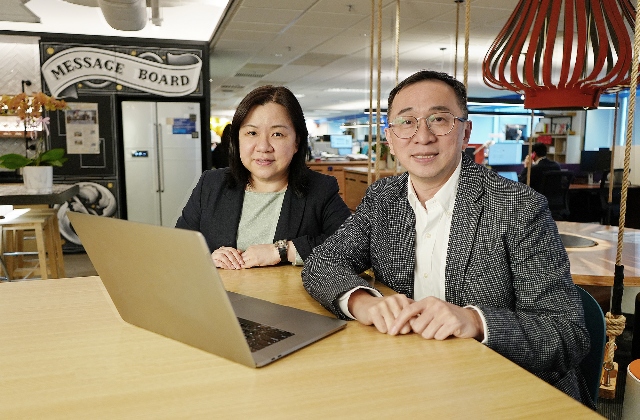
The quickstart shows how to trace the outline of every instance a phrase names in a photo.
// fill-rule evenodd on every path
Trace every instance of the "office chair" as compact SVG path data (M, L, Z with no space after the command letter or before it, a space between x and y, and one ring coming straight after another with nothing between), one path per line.
M586 327L589 333L591 346L588 353L579 365L580 370L587 383L590 396L595 405L597 403L599 389L601 381L604 358L604 351L606 340L606 325L604 316L601 308L597 301L587 292L583 288L576 286L582 300Z
M570 185L574 175L571 171L552 170L554 171L548 171L543 174L541 193L547 198L550 210L554 220L566 220L569 215L568 193Z

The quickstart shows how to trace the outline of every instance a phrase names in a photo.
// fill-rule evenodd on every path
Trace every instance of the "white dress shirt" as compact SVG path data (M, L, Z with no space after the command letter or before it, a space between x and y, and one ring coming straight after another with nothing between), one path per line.
M418 301L429 296L433 296L442 300L446 300L445 287L445 270L452 216L461 168L461 162L459 162L453 174L434 196L422 205L415 192L410 175L408 179L408 200L414 212L416 219L415 227L416 233L415 250L416 254L414 276L414 300ZM376 290L364 287L357 287L343 294L338 301L339 307L345 315L355 319L348 309L348 300L352 293L361 288L366 290L374 296L382 297ZM487 343L488 335L486 321L480 309L470 305L466 307L476 310L480 316L485 333L483 343Z
M414 300L418 301L428 296L433 296L445 301L445 270L452 216L456 193L461 167L460 162L456 169L449 179L431 199L426 201L423 206L418 199L411 181L411 175L408 179L408 200L414 212L416 219L415 229L416 233L415 250L416 254L414 276Z

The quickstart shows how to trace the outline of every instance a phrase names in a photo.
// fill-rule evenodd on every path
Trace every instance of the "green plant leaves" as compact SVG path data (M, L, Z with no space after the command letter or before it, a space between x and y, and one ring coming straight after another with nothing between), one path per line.
M64 157L65 149L61 148L55 148L47 151L33 158L28 158L23 155L15 154L8 154L0 156L0 167L11 169L16 169L28 166L54 166L61 167L69 158Z

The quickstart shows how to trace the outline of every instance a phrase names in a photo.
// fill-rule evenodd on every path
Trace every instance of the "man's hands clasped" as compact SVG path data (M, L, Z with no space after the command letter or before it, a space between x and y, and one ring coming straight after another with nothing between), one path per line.
M357 320L366 325L374 325L380 332L392 335L403 334L414 332L427 339L443 340L451 336L462 338L474 338L481 341L485 335L479 313L472 308L463 308L434 297L427 297L417 302L403 295L399 294L383 297L376 297L363 290L357 290L351 296L348 304L350 312Z

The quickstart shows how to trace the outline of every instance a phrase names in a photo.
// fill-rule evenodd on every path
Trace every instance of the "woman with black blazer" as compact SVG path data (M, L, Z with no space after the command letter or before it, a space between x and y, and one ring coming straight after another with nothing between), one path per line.
M230 136L230 167L203 172L175 227L200 231L204 236L212 253L212 258L218 268L235 269L274 265L284 262L300 264L309 256L313 248L334 232L349 217L350 212L340 196L335 178L309 170L306 165L306 157L308 132L301 107L294 95L285 87L263 86L252 91L242 100L233 117Z

